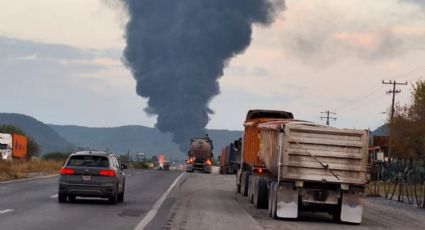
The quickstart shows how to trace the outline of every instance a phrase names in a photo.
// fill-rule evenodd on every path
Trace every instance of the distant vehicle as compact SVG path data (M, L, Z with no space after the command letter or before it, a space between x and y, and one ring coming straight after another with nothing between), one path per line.
M8 134L0 133L0 160L4 160L11 161L13 157L14 158L20 159L21 158L25 158L27 154L27 138L24 136L16 134Z
M249 112L245 123L244 146L242 156L244 160L253 156L257 157L262 166L258 167L253 167L246 162L238 175L241 194L248 196L248 200L257 208L267 208L269 215L273 218L283 218L292 219L297 218L300 211L326 212L333 215L334 220L352 223L361 223L363 209L361 195L364 191L367 181L368 132L364 130L342 129L298 120L270 117L266 112L262 118L261 113L257 113L254 120Z
M158 158L159 169L162 170L164 169L165 157L163 154L160 154Z
M69 199L70 202L74 201L77 196L86 197L95 197L108 198L110 203L113 204L124 201L125 179L125 173L122 171L128 167L124 164L119 165L118 161L115 154L97 151L84 151L71 154L63 167L60 171L59 185L58 202L63 203Z
M241 138L237 140L236 140L223 148L219 157L220 167L219 172L220 170L220 174L236 174L239 168L240 168L241 160L241 148L242 140Z
M213 159L213 151L212 153L213 147L212 140L207 136L200 138L191 138L190 148L188 152L188 157L186 171L190 172L194 172L195 170L204 172L211 173L211 166L213 162L212 157Z

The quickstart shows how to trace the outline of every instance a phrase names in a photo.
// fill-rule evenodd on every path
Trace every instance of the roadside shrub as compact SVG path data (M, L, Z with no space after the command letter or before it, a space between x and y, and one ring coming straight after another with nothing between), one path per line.
M65 162L68 157L70 154L71 153L55 152L50 152L52 153L45 154L42 158L45 160L50 160L54 161Z

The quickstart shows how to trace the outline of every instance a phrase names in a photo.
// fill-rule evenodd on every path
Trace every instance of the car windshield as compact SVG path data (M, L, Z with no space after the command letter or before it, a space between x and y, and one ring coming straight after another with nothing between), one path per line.
M80 166L99 167L108 167L109 165L108 158L103 156L96 156L82 155L79 155L75 156L71 156L67 164L69 166Z

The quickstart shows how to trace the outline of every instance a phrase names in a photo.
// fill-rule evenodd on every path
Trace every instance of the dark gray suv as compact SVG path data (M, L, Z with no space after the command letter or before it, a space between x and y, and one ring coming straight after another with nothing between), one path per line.
M127 168L127 166L123 164L119 165L118 161L115 154L97 151L83 151L71 154L60 172L59 184L58 201L61 203L66 202L68 198L70 201L74 201L77 196L88 197L97 197L108 198L110 203L114 204L119 201L121 202L124 200L125 174L123 170Z

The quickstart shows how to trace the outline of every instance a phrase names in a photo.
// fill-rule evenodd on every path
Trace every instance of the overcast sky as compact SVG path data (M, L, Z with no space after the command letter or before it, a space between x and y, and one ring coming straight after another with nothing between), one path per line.
M323 1L287 0L287 10L281 13L275 23L268 27L255 27L251 46L242 54L231 60L220 82L221 94L214 98L209 106L215 111L207 128L242 130L242 123L247 110L255 108L280 109L293 112L296 118L320 122L321 111L330 110L336 113L337 120L331 123L337 127L374 129L383 123L392 98L384 92L390 89L390 85L382 85L381 80L409 81L409 86L400 86L402 93L395 98L401 103L408 103L410 95L411 84L425 75L425 1L416 0L329 0ZM136 95L134 79L121 61L124 46L124 28L127 18L123 9L112 0L18 0L0 0L0 82L1 112L12 112L30 115L46 123L82 125L96 127L105 127L135 124L153 127L156 119L145 114L146 100Z

